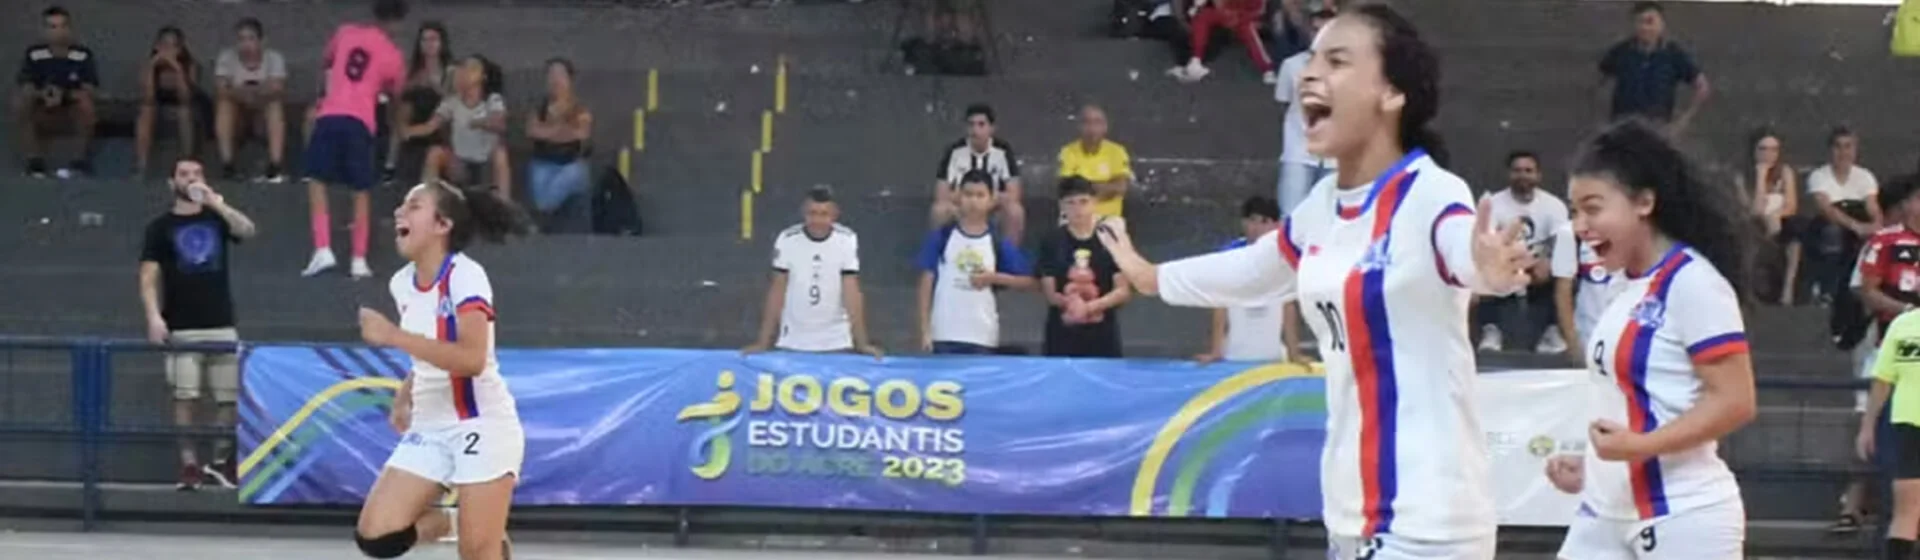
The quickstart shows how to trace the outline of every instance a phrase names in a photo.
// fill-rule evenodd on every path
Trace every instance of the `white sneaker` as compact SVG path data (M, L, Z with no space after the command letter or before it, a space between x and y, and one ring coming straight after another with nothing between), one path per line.
M1190 82L1196 82L1201 80L1210 74L1210 70L1201 63L1197 58L1189 62L1183 69L1183 81Z
M1262 79L1263 83L1269 85L1273 85L1277 84L1279 78L1277 72L1273 71L1268 71L1262 74Z
M330 248L321 248L316 250L306 268L301 273L303 277L311 277L331 269L336 266L337 262L335 257Z
M365 258L357 257L352 260L350 270L350 274L353 279L362 279L371 277L373 274Z
M1487 325L1482 328L1482 339L1477 348L1481 351L1495 352L1503 349L1503 333L1495 326L1491 325Z
M1536 345L1535 352L1541 354L1560 354L1566 352L1568 348L1568 344L1560 334L1557 328L1549 328L1542 336L1538 344Z

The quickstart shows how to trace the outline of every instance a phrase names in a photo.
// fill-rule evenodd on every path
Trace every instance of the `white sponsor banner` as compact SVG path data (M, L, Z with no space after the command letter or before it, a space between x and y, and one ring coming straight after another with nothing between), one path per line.
M1561 370L1515 370L1484 373L1477 378L1480 419L1487 436L1499 524L1515 526L1567 526L1579 506L1578 496L1559 492L1544 475L1546 459L1555 454L1584 454L1587 443L1587 427L1593 415L1587 413L1591 386L1585 370L1569 369Z

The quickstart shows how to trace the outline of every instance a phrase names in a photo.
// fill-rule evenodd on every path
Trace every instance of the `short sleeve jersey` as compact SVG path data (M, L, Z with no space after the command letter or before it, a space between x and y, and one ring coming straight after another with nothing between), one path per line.
M843 300L842 277L859 274L858 240L854 230L836 223L825 237L815 238L801 225L790 226L776 237L772 267L786 274L787 282L776 347L787 350L814 352L842 351L852 348L851 323Z
M1020 173L1016 154L1010 144L998 138L994 138L983 152L974 150L967 139L963 138L950 145L942 152L936 172L936 179L947 182L951 188L958 188L962 177L968 172L978 170L986 172L994 179L996 191L1005 189L1007 184L1018 178Z
M1903 226L1883 229L1867 241L1860 255L1859 272L1863 278L1878 278L1880 292L1900 302L1920 305L1920 234ZM1876 323L1884 329L1898 314L1875 313Z
M360 119L370 131L378 130L377 113L381 94L396 94L405 77L405 58L384 31L376 26L361 24L346 24L338 28L326 48L324 61L326 80L323 95L319 103L318 117L342 115Z
M399 309L401 328L409 333L436 340L458 341L462 335L457 317L463 312L478 311L488 318L485 326L490 336L494 328L493 294L487 273L479 264L460 252L448 256L429 285L417 285L416 268L411 263L395 273L388 286ZM449 372L415 356L412 367L413 425L415 429L431 429L479 419L517 421L516 405L505 380L499 373L493 344L489 343L485 369L480 372Z
M1130 156L1124 146L1116 142L1103 140L1095 151L1090 153L1084 149L1079 141L1075 140L1062 147L1058 154L1059 178L1077 176L1094 183L1104 183L1121 178L1133 178ZM1095 201L1094 210L1097 215L1107 217L1121 217L1124 209L1124 197L1115 197L1110 199L1099 199Z
M1732 286L1702 255L1678 244L1641 277L1620 279L1624 287L1608 306L1591 337L1588 354L1593 414L1641 433L1653 432L1691 409L1702 387L1696 366L1749 352L1740 306ZM1647 520L1713 505L1738 497L1739 488L1730 470L1717 454L1715 441L1636 463L1600 460L1589 445L1582 501L1600 517L1620 520Z
M28 85L38 88L54 87L68 92L98 85L97 62L90 49L80 45L72 45L63 53L57 53L49 44L37 44L27 48L23 53L16 82L21 85Z
M1895 318L1886 330L1873 367L1873 378L1893 385L1893 393L1889 402L1892 423L1920 427L1920 313L1908 311Z
M997 298L993 289L972 286L971 277L976 274L995 272L1023 276L1031 275L1032 268L1019 248L990 228L977 234L971 234L957 226L949 226L929 234L916 260L918 269L935 276L930 306L930 327L932 340L940 342L958 342L996 348L1000 343L1000 323Z

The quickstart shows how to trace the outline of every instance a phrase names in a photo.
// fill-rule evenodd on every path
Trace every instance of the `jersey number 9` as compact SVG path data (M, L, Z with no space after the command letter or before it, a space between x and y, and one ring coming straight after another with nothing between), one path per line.
M815 283L816 284L811 284L808 290L808 294L811 306L816 306L820 304L822 297L822 293L819 284Z

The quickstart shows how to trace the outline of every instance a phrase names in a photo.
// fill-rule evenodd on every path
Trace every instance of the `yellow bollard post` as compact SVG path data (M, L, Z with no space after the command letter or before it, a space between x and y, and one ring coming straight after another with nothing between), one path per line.
M619 153L618 164L618 170L623 179L630 184L632 183L631 163L632 149L623 148Z
M632 148L637 151L644 151L645 147L645 127L646 109L636 109L634 112L634 122L633 143Z
M788 79L786 58L783 54L779 59L776 71L775 90L775 112L784 114L787 104Z
M659 73L657 69L649 69L647 87L647 100L646 109L650 111L658 110L659 100Z
M751 173L751 189L753 193L762 193L764 173L763 160L764 152L757 151L752 154Z
M740 221L741 240L746 241L752 239L753 205L754 196L752 190L743 190L741 194L741 205Z
M762 125L761 144L760 151L765 152L770 152L773 144L773 128L774 124L772 111L763 111Z

